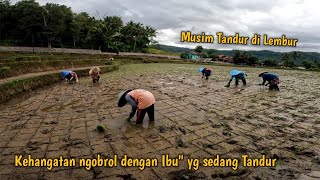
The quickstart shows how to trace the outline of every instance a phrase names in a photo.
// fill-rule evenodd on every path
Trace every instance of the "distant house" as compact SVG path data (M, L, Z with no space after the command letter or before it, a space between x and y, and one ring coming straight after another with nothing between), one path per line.
M222 55L218 55L214 57L213 60L224 62L229 63L234 63L234 58L230 56Z
M193 52L185 52L187 53L183 53L181 56L182 58L187 59L199 59L201 57L199 53Z

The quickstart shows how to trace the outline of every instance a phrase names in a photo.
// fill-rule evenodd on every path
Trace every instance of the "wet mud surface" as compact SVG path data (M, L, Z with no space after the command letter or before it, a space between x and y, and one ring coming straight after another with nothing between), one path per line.
M248 85L235 87L233 81L230 88L225 88L232 67L212 66L213 74L208 81L201 79L201 75L196 73L200 65L150 64L121 66L119 71L102 75L101 82L93 85L89 79L80 79L80 84L69 84L61 83L40 92L17 104L11 105L0 111L0 154L0 179L113 179L278 179L313 178L319 176L320 158L320 74L315 72L280 70L266 70L280 75L280 92L269 92L267 87L257 85L262 82L257 75L266 69L250 68L238 68L247 72ZM196 171L188 171L186 161L181 162L179 167L147 167L141 172L138 167L97 167L88 171L83 167L55 167L50 171L44 167L14 168L14 155L30 155L34 158L57 158L61 156L68 158L85 158L96 157L98 153L106 157L126 155L137 158L161 158L161 154L169 154L172 158L182 154L187 158L212 158L218 155L227 158L236 158L242 161L241 155L246 154L251 157L259 158L263 155L278 159L276 167L244 167L240 165L236 172L230 167L201 167ZM156 98L154 122L149 122L147 114L142 125L135 125L135 117L129 122L125 121L131 109L128 105L122 108L117 108L117 95L121 90L141 88L151 91ZM96 127L101 124L107 126L108 130L103 133L96 132Z

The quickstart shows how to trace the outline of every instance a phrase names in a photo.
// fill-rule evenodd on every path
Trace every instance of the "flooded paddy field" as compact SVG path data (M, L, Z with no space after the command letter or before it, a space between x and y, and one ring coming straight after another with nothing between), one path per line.
M211 179L215 178L234 179L284 179L305 178L313 176L319 176L320 162L320 73L304 71L252 68L242 67L237 69L247 72L247 86L234 87L234 80L229 88L224 87L229 79L229 71L234 68L226 66L211 66L213 73L209 80L203 80L197 70L201 65L173 64L136 64L121 66L118 71L102 75L101 82L93 85L89 78L82 78L78 84L60 83L42 91L19 103L8 106L0 111L0 165L0 179L92 179L96 178L109 179ZM136 158L156 158L160 160L162 155L168 155L173 158L184 154L184 161L180 161L179 167L147 167L142 171L137 167L95 167L88 170L83 167L53 167L50 171L45 167L15 167L15 155L30 155L34 158L95 158L99 154L105 158L111 158L115 155L121 157L126 156ZM126 121L131 109L129 105L122 108L117 108L117 95L121 90L143 88L153 93L156 99L155 110L155 122L149 122L147 114L142 125L135 125L135 116L130 123ZM243 162L242 155L259 159L263 155L277 160L275 167L243 167L241 162L236 171L229 167L200 167L195 171L185 171L188 167L187 158L203 159L216 157L216 155L226 158L236 158ZM280 92L269 92L267 87L257 85L263 81L257 75L265 71L276 73L280 78ZM109 129L103 133L96 132L96 127L101 124L106 125Z

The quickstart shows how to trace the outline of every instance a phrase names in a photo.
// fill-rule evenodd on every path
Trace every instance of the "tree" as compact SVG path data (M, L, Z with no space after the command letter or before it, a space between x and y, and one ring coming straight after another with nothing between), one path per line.
M313 62L315 66L315 67L320 69L320 61L318 60L319 61L314 60Z
M11 28L10 27L10 13L11 9L10 2L9 0L1 0L0 3L0 13L0 40L1 42L2 36L8 35L7 34L6 28L7 29Z
M295 64L297 62L297 58L301 56L301 53L297 51L292 51L294 52L290 52L290 56L292 59Z
M268 59L263 62L265 66L274 67L275 67L279 64L274 60L272 59Z
M248 54L244 51L235 50L234 53L234 57L233 55L234 60L234 64L245 64L246 62L247 57L248 59L249 54Z
M316 64L314 62L310 61L303 61L302 63L303 67L305 67L307 69L316 68Z
M201 46L196 46L195 51L195 52L202 53L203 51L203 47Z
M79 14L74 14L73 17L72 21L70 25L70 30L72 34L73 46L74 47L76 47L76 43L83 39L85 35L84 32L87 27L86 26L89 20L89 17L87 13L81 13Z
M116 16L108 16L104 18L104 20L106 27L105 35L104 35L106 46L107 44L106 49L108 50L113 49L117 49L117 47L119 44L117 41L119 40L120 32L121 28L123 27L123 23L121 18Z
M281 59L281 61L282 61L284 66L289 67L294 67L295 65L295 64L289 53L284 53L284 54Z
M17 2L13 7L12 5L11 13L10 22L12 26L10 30L9 28L10 33L10 37L11 39L15 39L18 45L26 44L27 45L32 45L34 35L35 36L39 36L42 31L41 23L42 21L41 12L42 14L42 7L34 0L25 0Z
M259 63L259 59L256 57L252 56L247 59L247 64L250 65L254 65Z
M47 38L48 47L51 48L53 42L60 44L57 46L61 46L62 34L66 31L67 25L67 24L72 22L72 10L64 5L55 4L51 3L47 3L43 8L44 10L42 14L43 21L43 25L44 33Z
M99 48L97 49L101 50L102 47L105 43L106 28L106 26L104 22L100 20L96 20L89 30L86 39L89 40L91 42L91 46L93 50L95 46Z
M215 57L216 53L216 50L214 49L210 49L207 51L208 57L212 57L211 58Z

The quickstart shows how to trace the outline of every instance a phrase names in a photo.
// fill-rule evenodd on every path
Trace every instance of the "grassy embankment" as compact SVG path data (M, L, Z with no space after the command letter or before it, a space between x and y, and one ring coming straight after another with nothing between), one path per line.
M48 53L27 53L5 52L0 52L0 79L11 77L23 74L30 73L49 71L63 69L69 69L81 67L86 67L98 65L99 66L106 65L110 64L109 57L105 55L93 55L71 54L54 54L52 55Z
M0 85L0 102L3 103L8 101L12 98L22 94L25 93L30 92L39 88L45 87L51 85L55 83L61 82L61 77L60 79L59 73L50 73L52 74L47 74L39 76L29 77L31 78L20 79L9 81L5 83ZM118 70L119 66L115 65L110 65L101 68L101 72L103 73L112 72L110 71ZM88 76L88 73L89 69L81 69L83 70L78 70L77 73L79 77L84 76Z

